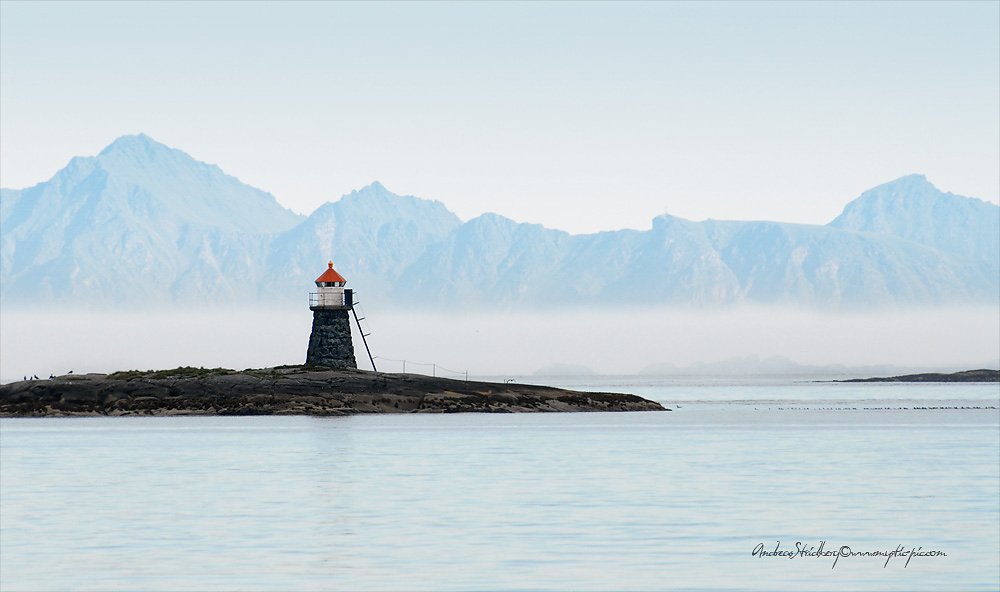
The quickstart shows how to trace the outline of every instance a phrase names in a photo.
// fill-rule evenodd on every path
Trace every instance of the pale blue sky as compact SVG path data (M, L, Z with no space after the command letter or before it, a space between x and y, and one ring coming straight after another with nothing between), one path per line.
M943 189L996 202L1000 193L1000 2L904 3L343 3L28 3L3 1L0 7L0 173L4 187L24 187L46 179L74 155L94 154L118 136L142 131L274 194L283 204L303 213L377 178L392 191L439 199L465 219L486 211L574 231L648 227L651 217L665 212L689 218L765 219L825 223L862 190L916 171Z

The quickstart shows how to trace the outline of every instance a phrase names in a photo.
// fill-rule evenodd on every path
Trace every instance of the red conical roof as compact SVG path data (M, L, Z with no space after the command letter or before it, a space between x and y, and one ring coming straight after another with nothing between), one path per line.
M318 284L321 283L333 283L335 282L346 283L346 279L333 269L333 263L331 260L328 264L328 269L314 281Z

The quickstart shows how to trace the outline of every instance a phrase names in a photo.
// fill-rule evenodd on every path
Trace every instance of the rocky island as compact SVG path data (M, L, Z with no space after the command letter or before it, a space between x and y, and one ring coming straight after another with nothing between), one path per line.
M887 377L878 377L841 380L833 382L1000 382L1000 370L982 369L975 369L947 374L943 373L926 373Z
M581 392L542 386L457 380L410 374L391 374L352 369L336 369L306 366L284 366L240 371L186 367L157 371L128 371L109 374L70 374L48 379L19 381L0 386L0 417L70 416L260 415L302 415L331 416L380 413L433 413L478 412L492 413L590 411L663 411L661 404L630 394Z

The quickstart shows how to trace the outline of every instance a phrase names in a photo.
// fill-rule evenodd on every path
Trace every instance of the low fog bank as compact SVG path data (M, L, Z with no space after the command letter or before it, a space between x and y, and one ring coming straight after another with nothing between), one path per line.
M680 312L672 309L567 311L551 313L497 313L413 314L402 311L367 310L366 331L379 370L393 372L411 372L479 376L546 374L562 371L599 374L786 373L790 367L806 374L834 364L857 368L884 366L944 371L998 365L1000 358L1000 311L995 307L911 310L894 312L825 314L774 308L745 308L721 311ZM308 310L233 309L156 312L77 312L65 310L44 311L4 308L0 313L0 380L7 382L26 376L139 369L156 369L189 366L246 368L304 363L312 315ZM360 367L371 368L359 336L355 334L356 355Z

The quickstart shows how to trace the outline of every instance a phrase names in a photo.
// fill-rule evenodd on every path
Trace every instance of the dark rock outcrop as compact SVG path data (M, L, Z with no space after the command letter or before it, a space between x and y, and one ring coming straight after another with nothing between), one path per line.
M879 377L843 380L833 382L1000 382L1000 370L978 369L945 374L939 373L927 373L888 377Z
M367 413L625 411L657 411L665 409L657 403L629 394L578 392L543 386L465 381L410 374L388 374L352 369L334 369L305 366L291 366L266 369L235 371L223 369L180 368L172 370L59 376L53 379L21 381L0 386L0 416L146 415L344 415Z

